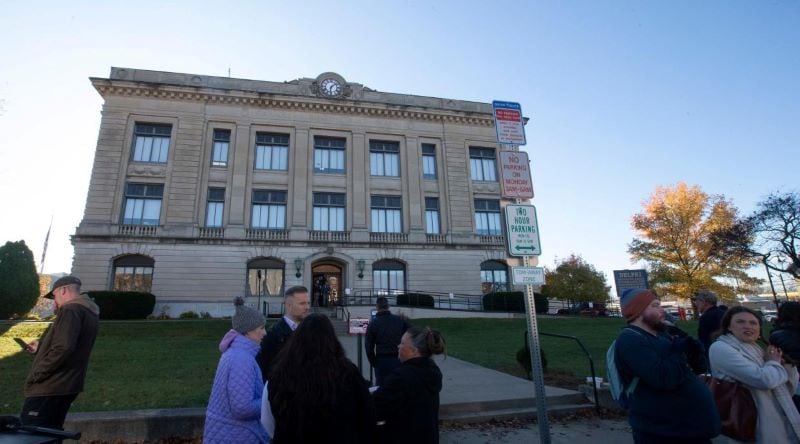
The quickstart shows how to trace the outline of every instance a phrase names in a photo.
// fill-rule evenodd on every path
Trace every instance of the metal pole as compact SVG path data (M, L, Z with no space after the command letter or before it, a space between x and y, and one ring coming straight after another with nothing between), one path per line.
M535 387L538 425L541 444L550 444L550 429L547 415L546 398L543 376L543 367L541 359L541 351L535 306L534 293L532 285L526 285L526 303L528 315L528 330L530 335L530 339L529 343L532 367L532 375ZM523 266L529 266L529 258L524 255L523 260Z
M779 274L779 275L786 299L788 300L789 299L787 290L785 285L784 280L782 276L782 273Z
M779 309L779 302L777 298L777 294L775 289L768 265L767 264L767 258L765 255L762 260L763 261L770 285L774 300L774 303L776 307L776 309Z

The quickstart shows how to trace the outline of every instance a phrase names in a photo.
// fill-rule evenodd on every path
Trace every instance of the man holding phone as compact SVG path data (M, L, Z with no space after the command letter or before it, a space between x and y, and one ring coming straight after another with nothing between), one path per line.
M93 301L80 293L81 280L74 276L64 276L55 282L51 291L43 297L55 300L56 310L56 319L41 339L27 344L26 351L36 355L25 383L24 393L25 399L21 415L22 425L27 425L61 429L68 411L73 401L83 389L89 358L98 332L99 316L99 309Z

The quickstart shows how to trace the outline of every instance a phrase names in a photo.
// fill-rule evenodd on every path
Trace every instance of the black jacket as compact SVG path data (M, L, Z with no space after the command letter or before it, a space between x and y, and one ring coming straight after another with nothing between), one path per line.
M293 332L286 320L282 317L279 322L272 326L261 341L261 350L255 358L261 370L263 380L267 382L269 373L274 365L275 358Z
M365 343L366 354L369 362L374 366L376 362L375 360L377 355L397 356L398 352L398 346L401 340L402 336L409 327L405 319L399 316L392 314L389 310L378 312L373 320L369 323L366 334Z
M279 405L275 398L281 387L274 390L270 385L268 398L275 421L276 427L272 440L272 444L296 443L319 444L370 444L375 442L375 429L376 425L375 414L367 383L361 376L356 366L347 360L340 382L336 387L335 407L314 405L298 405L294 403ZM294 399L290 394L284 394L287 399Z
M785 357L788 355L795 365L800 364L800 329L784 325L780 325L771 332L769 339L769 343L778 347L783 351Z
M378 421L386 421L385 430L381 434L386 440L380 442L426 444L439 442L438 422L439 402L439 393L442 387L442 373L432 359L419 357L407 360L399 367L392 371L373 396Z
M710 308L699 317L698 338L705 348L707 354L712 342L711 337L712 334L721 328L721 322L724 315L727 310L726 306L723 305Z
M56 319L41 340L25 385L24 393L26 397L70 395L79 393L83 391L89 358L98 332L99 322L99 309L96 304L84 296L80 296L58 308Z

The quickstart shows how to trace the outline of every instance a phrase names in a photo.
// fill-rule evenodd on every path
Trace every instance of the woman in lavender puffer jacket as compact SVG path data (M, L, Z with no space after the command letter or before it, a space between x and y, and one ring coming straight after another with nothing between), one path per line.
M217 369L206 413L203 442L208 444L237 443L268 443L270 438L260 423L263 386L261 371L254 358L260 349L260 343L265 333L265 318L253 308L244 306L242 298L237 298L235 315L232 320L232 329L225 335L220 343L219 348L222 353Z

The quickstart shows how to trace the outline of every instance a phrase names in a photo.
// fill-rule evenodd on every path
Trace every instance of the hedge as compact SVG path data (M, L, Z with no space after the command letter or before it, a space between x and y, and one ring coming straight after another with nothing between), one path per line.
M88 296L100 307L100 319L145 319L148 315L152 314L155 304L155 297L152 293L140 292L110 291L88 291Z
M483 307L485 311L523 312L525 312L525 308L524 293L520 291L512 291L510 292L497 292L485 294L483 297Z
M405 293L397 296L396 305L401 306L433 307L435 306L433 297L427 294L417 293Z

